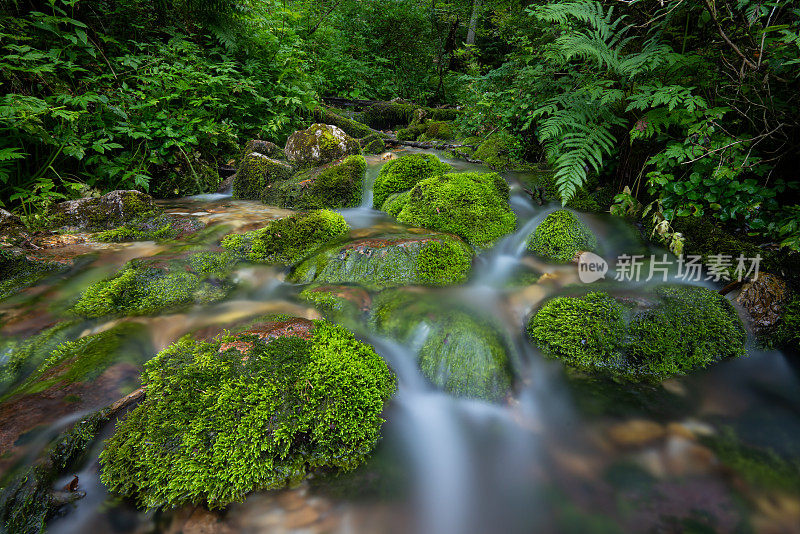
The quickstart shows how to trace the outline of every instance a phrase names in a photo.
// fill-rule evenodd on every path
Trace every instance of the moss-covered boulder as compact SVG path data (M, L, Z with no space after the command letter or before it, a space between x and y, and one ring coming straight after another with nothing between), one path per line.
M306 213L299 213L270 222L265 227L242 234L234 234L223 237L222 246L251 261L289 265L296 263L324 244L334 239L345 236L350 229L342 216L329 210L319 210Z
M48 276L60 273L69 269L70 265L66 263L57 262L40 259L20 250L0 249L0 300L16 294L24 288L34 285Z
M472 157L481 161L488 166L496 170L507 170L522 166L523 162L519 161L515 156L516 144L514 138L505 132L499 132L491 135L480 143L477 148Z
M360 342L345 328L323 321L287 319L266 323L237 335L206 342L183 338L147 363L143 378L147 397L119 424L101 455L101 481L112 491L136 498L142 507L150 508L187 503L207 503L211 508L242 500L250 491L279 488L301 480L316 469L352 470L368 456L379 438L382 410L395 389L395 380L386 363L367 345Z
M263 191L267 186L275 182L288 179L294 171L292 166L257 152L251 152L244 157L240 163L232 185L233 198L240 199L256 200L260 199Z
M274 159L283 159L285 156L283 149L274 143L269 141L257 139L251 139L246 143L242 153L242 158L251 153L255 152Z
M434 154L409 154L389 161L382 166L373 186L373 208L382 209L385 202L392 193L400 193L411 189L419 182L425 179L443 175L452 170L452 166L440 161Z
M404 205L397 215L397 221L414 226L452 233L463 238L475 247L485 248L490 246L501 237L513 231L516 227L516 217L509 207L509 187L505 180L496 173L478 173L470 172L445 174L420 181L411 190Z
M360 153L360 146L358 142L337 126L324 124L314 124L307 129L295 132L288 138L285 150L287 160L301 166L319 166L340 159L346 156Z
M265 204L297 209L309 209L354 207L360 205L366 166L365 158L361 155L352 155L332 163L298 172L289 179L271 183L262 190L261 199Z
M85 198L63 202L53 205L48 211L49 222L51 227L65 227L69 229L84 230L100 230L112 228L132 220L145 216L158 214L160 210L149 195L135 190L116 190L97 198Z
M526 243L527 249L538 256L555 262L566 263L571 261L579 252L596 250L598 245L597 238L589 228L573 213L567 210L557 210L546 217L529 236Z
M108 242L151 241L171 240L190 235L206 226L196 218L163 214L155 217L147 217L127 223L119 227L101 232L93 236L97 241Z
M332 125L336 126L353 138L361 138L373 134L373 130L366 125L343 115L332 109L321 105L312 112L313 119L318 123Z
M333 242L295 267L288 277L290 281L303 284L355 284L372 289L410 285L442 286L463 283L471 270L472 251L462 240L453 235L430 232L417 233L409 231L399 230L388 232L382 232L346 241Z
M377 133L373 133L359 139L359 143L364 154L380 154L386 150L386 144L385 137L382 135Z
M447 121L430 121L419 124L412 124L407 128L398 130L397 135L398 140L403 141L424 140L454 140L455 134L452 123Z
M92 285L85 290L71 309L75 315L90 318L111 315L152 315L163 311L181 309L197 304L206 304L222 300L233 287L230 277L235 263L235 256L229 252L206 251L193 253L163 254L144 259L134 259L115 275Z
M605 375L623 381L659 381L675 375L682 375L724 359L744 355L745 329L730 302L716 292L696 286L663 286L658 288L653 299L645 304L616 299L605 293L594 292L581 297L559 297L545 303L530 319L527 326L528 335L547 355L560 359L571 367L587 372Z
M362 114L364 120L370 127L378 129L386 129L401 125L407 125L413 120L414 111L420 107L414 104L398 100L399 101L381 102L373 104L365 109Z
M417 357L420 370L434 385L454 395L494 400L502 399L509 392L512 382L509 359L509 344L500 328L490 320L464 305L456 303L442 304L443 300L440 295L423 294L406 290L388 290L381 293L375 298L370 323L376 331L404 343L419 346Z

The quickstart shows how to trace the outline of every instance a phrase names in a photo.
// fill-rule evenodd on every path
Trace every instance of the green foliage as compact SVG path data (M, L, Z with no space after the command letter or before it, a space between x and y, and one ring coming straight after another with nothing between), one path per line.
M780 322L775 330L769 337L769 341L773 346L796 347L800 346L800 297L795 295L785 304L783 308Z
M526 244L528 250L547 259L563 263L572 261L577 253L583 251L596 251L598 244L597 238L587 226L571 212L566 210L557 210L546 217L528 238Z
M422 373L436 386L454 395L479 398L496 401L505 397L511 388L511 374L509 358L509 345L497 324L463 305L451 303L443 307L440 295L423 295L399 289L383 291L375 298L370 323L378 332L404 343L415 342L419 348L416 356ZM428 333L422 341L418 336L427 329Z
M272 183L263 189L261 199L266 204L297 209L311 209L355 207L360 205L366 168L366 161L363 155L350 155L343 159L324 166L298 172L289 179Z
M381 210L389 195L409 190L420 181L433 177L442 175L453 169L449 165L442 162L433 154L409 154L389 161L384 164L375 180L373 187L373 207Z
M509 207L509 187L505 180L496 173L451 173L422 180L416 184L410 192L407 202L397 216L397 220L409 225L452 233L462 237L475 247L489 247L501 237L513 231L516 226L516 217Z
M296 263L327 242L346 235L349 231L349 227L342 216L329 210L320 210L288 216L274 221L262 228L245 233L226 236L222 241L222 246L252 261L267 263L278 263L288 265Z
M244 498L250 491L279 488L320 468L353 469L366 458L378 440L383 405L396 389L393 376L379 356L342 327L317 320L310 340L294 337L281 337L266 341L245 334L205 344L185 338L166 349L147 364L143 379L147 398L121 422L100 457L102 465L101 481L112 491L136 497L141 506L148 508L202 502L216 508ZM247 358L235 348L221 350L222 341L248 340Z
M582 297L559 297L548 302L528 321L527 334L547 354L583 371L607 375L620 381L660 381L676 375L683 375L721 360L744 355L745 330L733 306L717 292L696 286L662 286L657 289L655 302L641 309L627 308L605 293L591 293Z
M221 300L232 287L232 282L228 279L235 261L231 253L198 252L189 254L183 258L157 257L132 261L117 274L108 279L97 282L85 290L71 309L75 315L90 318L112 315L152 315L163 311L184 308L193 304L205 304Z

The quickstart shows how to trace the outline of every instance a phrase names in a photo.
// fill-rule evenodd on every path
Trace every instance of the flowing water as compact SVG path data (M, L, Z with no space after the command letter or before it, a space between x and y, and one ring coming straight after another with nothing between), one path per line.
M444 534L498 532L746 532L796 532L800 523L800 501L792 482L774 487L750 480L744 470L786 467L765 457L745 463L719 456L708 441L725 436L796 461L800 458L800 386L797 364L782 353L749 347L748 355L658 386L631 386L581 378L565 371L560 363L544 359L524 338L525 319L544 299L570 290L570 285L579 283L575 265L548 265L525 254L524 239L555 206L540 206L530 200L510 173L511 205L518 218L518 230L477 257L470 281L463 286L428 290L444 312L455 304L495 318L503 330L516 378L513 394L499 404L453 397L433 388L416 367L415 356L429 330L423 322L407 344L385 339L363 326L356 334L375 347L398 375L399 391L386 410L383 438L370 460L351 474L316 478L287 491L257 493L219 513L188 508L153 513L138 511L131 503L109 495L99 483L97 457L103 446L99 439L76 471L84 496L49 523L49 533L121 532L418 532ZM223 302L180 313L122 319L142 326L134 351L107 368L91 383L56 394L33 396L22 406L6 398L1 406L4 453L0 467L8 476L31 463L49 442L68 425L134 389L141 363L188 332L209 338L226 328L271 312L317 318L318 312L298 297L301 288L285 282L283 269L249 264L237 270L238 288ZM110 245L88 242L52 250L53 255L89 254L67 273L0 303L3 324L0 335L5 343L21 339L55 323L57 315L83 288L113 272L131 258L150 256L180 245L145 243ZM212 245L233 229L253 228L290 212L222 195L207 195L162 203L173 215L198 218L210 226L195 242ZM637 235L609 216L582 216L602 240L601 256L609 258L643 249ZM362 207L341 211L354 231L396 224L385 214L371 209L371 186L383 160L370 157ZM522 270L545 274L538 283L516 288L508 282ZM112 328L118 321L78 324L75 336ZM461 170L486 170L479 166L439 156ZM649 290L646 283L616 289L634 295ZM57 490L72 479L70 475L57 482Z

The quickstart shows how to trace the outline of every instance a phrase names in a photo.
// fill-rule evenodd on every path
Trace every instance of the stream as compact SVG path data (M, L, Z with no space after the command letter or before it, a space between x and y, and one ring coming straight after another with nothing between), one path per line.
M512 395L498 403L454 397L432 387L416 366L415 353L427 335L423 325L408 344L397 343L363 326L355 332L387 361L398 377L398 391L384 414L383 438L369 461L351 473L315 477L292 489L251 494L247 500L213 512L191 507L153 512L138 511L133 503L108 494L99 481L99 439L76 471L84 496L47 525L51 534L105 533L410 532L445 534L548 532L800 532L800 499L790 491L762 492L743 482L742 464L723 461L712 444L728 435L800 462L800 377L797 363L781 352L762 350L750 339L746 356L655 385L627 385L576 376L558 362L544 358L525 337L525 320L542 301L581 286L575 265L546 264L525 253L525 239L542 219L560 206L535 204L518 183L519 173L507 173L518 230L477 256L469 282L461 286L419 289L433 296L443 311L457 305L494 318L503 331L516 380ZM32 462L49 442L67 426L135 389L143 362L187 333L210 337L260 315L277 312L318 319L321 314L298 295L304 287L284 282L285 271L278 267L248 264L237 268L238 287L224 301L160 316L86 322L77 328L80 333L99 332L125 320L141 325L125 355L98 375L88 389L42 398L26 406L0 406L4 424L27 427L0 458L0 472L6 477ZM54 256L85 254L68 272L0 303L0 342L26 338L55 323L58 311L90 284L109 275L131 259L165 252L183 242L105 244L88 241L51 250ZM292 212L220 194L159 202L171 214L197 218L208 225L206 230L186 239L211 246L234 229L253 228ZM637 233L608 214L579 214L599 238L604 259L638 252L644 247ZM386 214L372 209L372 185L384 159L369 155L362 207L340 210L355 235L399 224ZM410 149L401 153L433 152L460 171L488 171L487 167L456 160L434 151ZM647 292L655 282L616 284L614 291L632 295ZM543 274L537 283L520 287L508 282L521 271ZM71 475L57 482L59 489L73 479ZM665 253L651 246L648 255Z

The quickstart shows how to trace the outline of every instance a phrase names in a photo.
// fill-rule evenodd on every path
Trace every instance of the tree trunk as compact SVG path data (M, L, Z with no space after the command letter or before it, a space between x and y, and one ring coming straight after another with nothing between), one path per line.
M475 39L476 29L480 11L482 4L482 0L474 0L472 14L469 22L468 31L466 39L466 45L474 45Z

